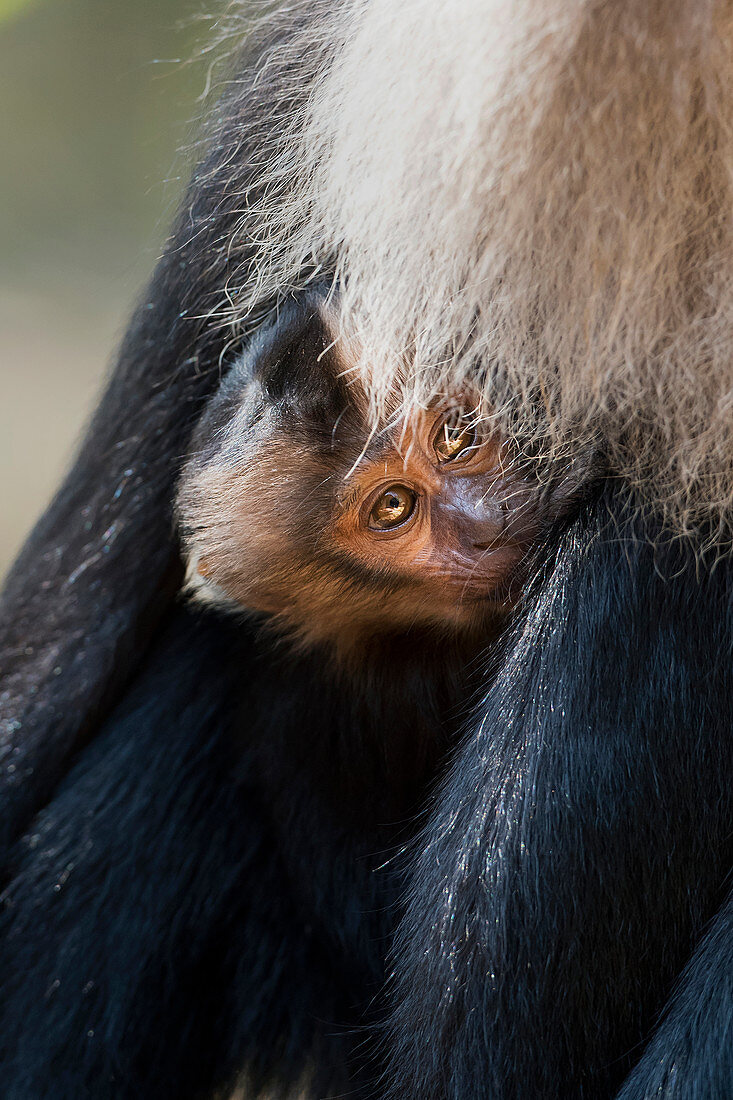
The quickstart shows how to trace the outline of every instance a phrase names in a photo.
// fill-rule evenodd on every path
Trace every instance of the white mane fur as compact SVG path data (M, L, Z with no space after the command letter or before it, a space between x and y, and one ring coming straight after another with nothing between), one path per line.
M729 532L733 499L733 18L730 2L705 0L354 0L337 6L306 4L313 17L284 57L274 50L263 60L310 90L291 114L277 120L262 168L269 200L243 213L241 233L259 235L256 259L228 288L227 317L240 327L262 301L335 264L343 330L365 349L359 365L377 414L388 415L398 403L421 402L479 375L489 414L551 459L601 442L616 469L681 527L710 518Z

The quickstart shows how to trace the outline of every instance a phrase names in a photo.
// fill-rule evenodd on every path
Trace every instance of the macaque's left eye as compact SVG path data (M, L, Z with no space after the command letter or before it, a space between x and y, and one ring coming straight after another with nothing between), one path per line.
M395 484L386 489L377 500L373 506L369 516L369 526L372 530L383 531L395 529L408 521L414 513L417 501L416 493L406 486Z
M441 424L433 445L436 456L440 464L445 464L465 455L476 443L476 432L473 426L467 421L462 411L457 409L451 411Z

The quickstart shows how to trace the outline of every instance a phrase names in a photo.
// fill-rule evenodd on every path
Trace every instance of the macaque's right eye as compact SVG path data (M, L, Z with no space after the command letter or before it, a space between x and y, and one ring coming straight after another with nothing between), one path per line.
M417 496L413 490L404 485L394 484L383 491L373 506L368 521L370 529L377 531L387 531L395 529L403 525L412 517L415 512L417 501Z

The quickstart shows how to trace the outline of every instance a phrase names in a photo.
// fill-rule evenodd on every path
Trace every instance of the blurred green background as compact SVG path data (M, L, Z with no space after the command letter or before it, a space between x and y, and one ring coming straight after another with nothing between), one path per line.
M57 486L97 396L128 315L157 258L189 168L186 150L195 134L209 62L190 62L210 32L193 0L0 0L0 541L0 577L4 573L33 522Z

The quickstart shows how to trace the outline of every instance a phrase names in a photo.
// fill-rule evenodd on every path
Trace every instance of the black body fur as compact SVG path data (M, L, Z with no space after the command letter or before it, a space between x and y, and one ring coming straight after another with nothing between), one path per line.
M384 958L399 908L394 852L408 837L411 805L395 805L395 745L385 741L385 694L346 692L318 659L295 659L252 640L252 629L182 609L165 626L143 671L12 854L12 878L5 892L0 934L3 995L0 1011L1 1094L5 1098L195 1097L217 1095L245 1071L253 1089L267 1086L268 1097L286 1096L305 1077L316 1095L353 1095L368 1058L367 1024L384 981ZM426 728L406 725L415 698L402 682L402 711L393 717L425 744ZM422 683L419 698L432 700L431 684ZM409 754L414 781L419 745Z
M481 707L482 724L465 743L414 860L409 910L398 939L390 1037L393 1072L389 1097L467 1100L490 1097L613 1097L634 1063L639 1062L620 1093L624 1100L658 1097L700 1100L732 1094L729 1034L733 1021L728 904L714 916L725 895L733 851L731 766L733 762L733 622L731 562L698 570L690 546L648 541L652 533L642 522L623 521L623 504L613 495L565 537L555 569L538 588L503 667ZM673 990L672 1007L655 1033L659 1015ZM680 980L679 975L698 944L697 954Z
M120 362L75 467L18 560L3 596L0 645L0 839L5 890L0 943L0 1096L12 1100L211 1098L247 1071L253 1094L284 1098L305 1077L312 1095L387 1096L408 1100L537 1100L541 1098L724 1100L733 1094L733 917L725 897L732 843L733 618L730 558L713 567L686 546L650 546L659 533L650 521L629 521L623 489L580 513L537 588L407 862L407 911L395 942L403 881L388 860L412 830L378 800L386 763L363 715L321 668L270 653L245 627L169 606L182 573L171 531L173 489L194 420L219 381L228 333L210 316L229 277L226 243L278 106L309 93L270 65L253 82L243 61L241 78L211 124L210 152L196 174L174 236L124 342ZM328 701L329 723L308 716L317 691ZM380 994L391 957L390 1020Z

